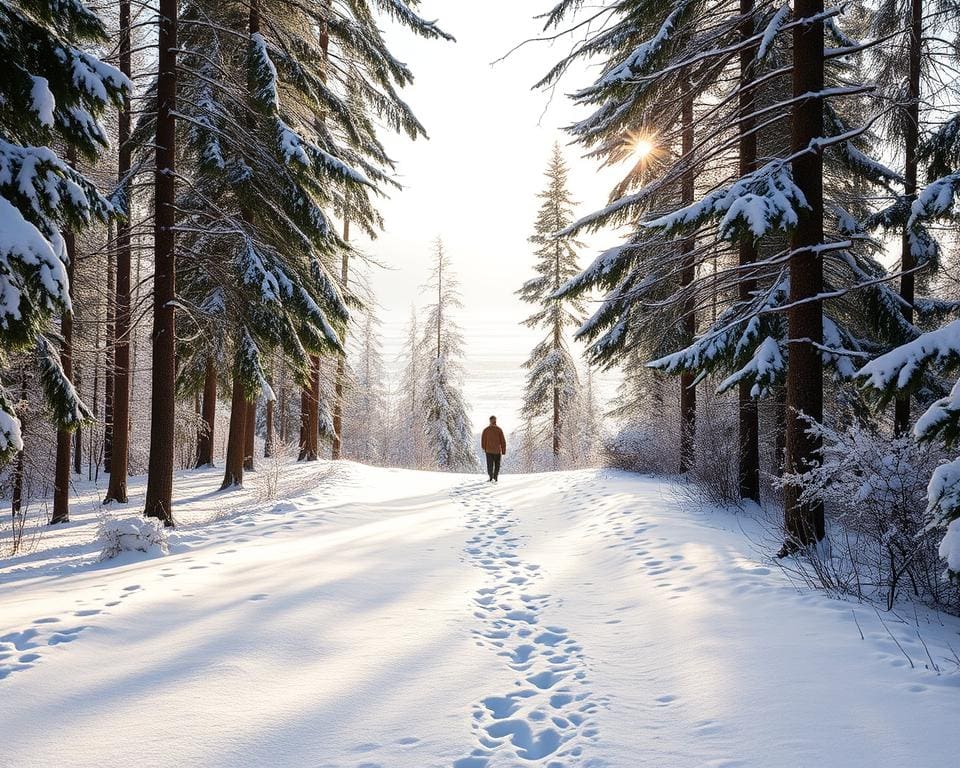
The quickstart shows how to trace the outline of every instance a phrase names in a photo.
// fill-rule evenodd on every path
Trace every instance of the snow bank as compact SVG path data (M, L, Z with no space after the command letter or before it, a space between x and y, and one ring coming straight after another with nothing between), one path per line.
M138 517L115 518L106 516L100 523L98 541L102 547L100 561L111 559L124 552L142 552L154 557L165 555L168 551L166 534L162 524L157 520Z

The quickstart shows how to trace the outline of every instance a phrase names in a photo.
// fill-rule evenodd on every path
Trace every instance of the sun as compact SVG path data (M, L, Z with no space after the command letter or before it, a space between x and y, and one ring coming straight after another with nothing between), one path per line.
M639 137L631 140L632 150L631 154L636 158L642 160L647 158L654 150L655 145L650 139Z

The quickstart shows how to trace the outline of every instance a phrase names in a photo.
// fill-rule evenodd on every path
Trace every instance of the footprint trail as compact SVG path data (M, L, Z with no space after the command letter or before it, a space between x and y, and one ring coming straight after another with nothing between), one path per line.
M574 768L582 763L599 734L594 715L604 703L591 689L582 648L564 627L542 624L540 614L554 603L553 596L539 591L540 566L524 560L519 551L522 540L513 532L519 521L514 511L498 501L486 484L473 481L452 489L453 499L467 510L466 528L475 531L466 544L465 559L486 573L486 581L473 598L474 615L479 625L473 630L478 643L496 653L516 676L513 690L493 692L474 706L473 727L476 745L468 755L453 762L452 768L497 768L501 766L534 765L546 768Z

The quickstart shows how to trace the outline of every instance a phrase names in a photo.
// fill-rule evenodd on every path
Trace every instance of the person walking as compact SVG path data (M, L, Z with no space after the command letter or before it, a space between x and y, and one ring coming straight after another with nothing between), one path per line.
M501 428L497 426L496 416L490 416L489 425L483 431L481 437L481 446L486 455L489 482L497 482L501 463L502 456L506 455L506 445L505 436Z

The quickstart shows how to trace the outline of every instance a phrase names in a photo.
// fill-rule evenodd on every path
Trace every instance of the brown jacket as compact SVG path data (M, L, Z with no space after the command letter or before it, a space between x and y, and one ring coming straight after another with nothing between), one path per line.
M506 455L506 445L504 433L501 428L495 425L490 425L483 430L481 438L481 443L482 449L485 453Z

